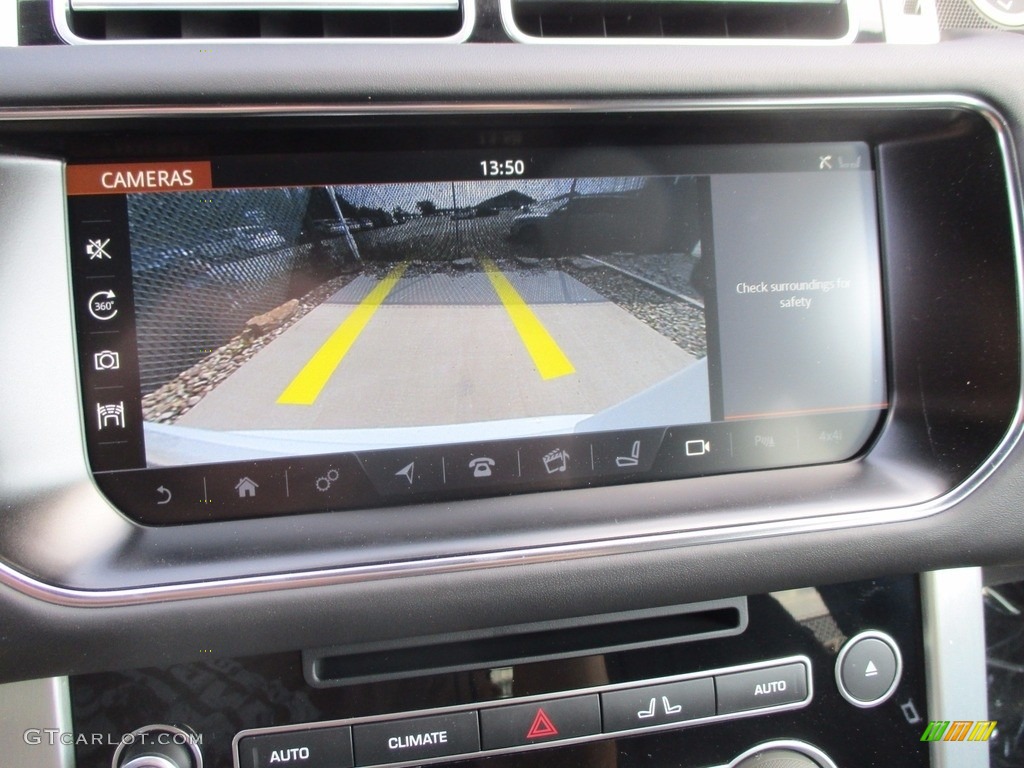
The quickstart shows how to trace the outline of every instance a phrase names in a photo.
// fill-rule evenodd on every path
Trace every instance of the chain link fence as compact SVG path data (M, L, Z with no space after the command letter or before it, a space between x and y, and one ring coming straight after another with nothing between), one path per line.
M300 289L294 277L311 257L312 245L302 236L310 205L311 189L273 189L133 195L129 197L129 221L142 393L152 392L242 331L247 320L288 300Z
M650 252L661 229L685 231L670 223L693 207L688 191L693 179L627 177L619 178L397 183L322 187L255 189L129 195L128 202L140 374L143 395L154 392L244 331L247 321L307 292L339 274L346 263L364 262L363 268L374 272L373 262L413 261L432 265L432 269L461 269L459 262L478 257L520 257L580 252L588 244L606 251L625 246Z

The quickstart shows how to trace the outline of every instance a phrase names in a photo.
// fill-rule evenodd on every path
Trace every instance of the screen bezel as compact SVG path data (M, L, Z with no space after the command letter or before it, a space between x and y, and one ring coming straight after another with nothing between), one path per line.
M742 102L534 105L540 116L573 112L576 120L658 120L676 123L681 135L773 141L797 138L865 141L879 148L893 408L875 443L862 457L841 464L450 504L432 504L348 514L342 527L333 513L261 520L155 528L142 527L121 516L97 493L84 462L80 421L43 419L54 444L72 447L73 484L44 485L8 510L4 557L19 584L44 599L73 604L120 604L373 579L648 550L918 519L944 510L972 492L1013 448L1020 434L1019 236L1013 153L1004 121L988 105L964 96ZM4 143L21 151L11 189L31 203L20 224L39 244L26 264L11 263L32 280L67 281L67 244L61 231L38 237L63 209L63 160L116 158L112 137L138 149L153 132L153 123L125 117L72 125L64 120L83 114L64 110L57 116L40 115L4 125ZM247 121L280 131L318 120L346 124L366 122L368 116L292 108L233 114L154 110L171 140L187 131L227 134ZM49 334L44 348L48 393L57 402L78 399L71 341ZM986 313L935 313L935 293L967 289L986 303ZM937 268L964 258L934 226L938 220L957 233L979 258L970 286L963 271ZM429 117L422 109L388 107L381 121L448 125L468 118L462 114ZM67 293L11 307L72 323ZM3 439L22 452L42 425L37 415L11 420ZM5 356L12 361L39 352L38 339L4 338ZM529 113L524 107L479 104L466 112L487 116ZM75 503L51 505L42 520L35 500L58 495ZM53 534L35 535L41 526L63 526L62 546L56 547ZM44 464L53 457L26 452L14 471L28 460Z

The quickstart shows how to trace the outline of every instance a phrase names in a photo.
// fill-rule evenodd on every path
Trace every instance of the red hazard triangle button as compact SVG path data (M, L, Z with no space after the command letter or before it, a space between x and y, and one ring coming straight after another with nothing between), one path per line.
M538 708L536 715L526 736L527 739L532 739L556 736L560 733L549 717L542 708Z
M500 704L482 708L479 712L483 750L489 750L543 743L601 734L601 715L599 694L587 694L512 705Z

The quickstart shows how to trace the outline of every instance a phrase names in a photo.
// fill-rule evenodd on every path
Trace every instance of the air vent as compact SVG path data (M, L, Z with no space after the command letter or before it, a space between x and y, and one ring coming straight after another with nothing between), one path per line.
M472 30L473 0L70 0L63 14L55 7L54 15L60 30L70 42L211 41L267 39L276 40L284 39L423 40L464 41Z
M846 0L733 0L726 2L707 0L502 0L503 20L510 35L521 42L534 42L588 39L592 40L665 42L675 40L691 42L696 40L845 42L852 39L855 33Z

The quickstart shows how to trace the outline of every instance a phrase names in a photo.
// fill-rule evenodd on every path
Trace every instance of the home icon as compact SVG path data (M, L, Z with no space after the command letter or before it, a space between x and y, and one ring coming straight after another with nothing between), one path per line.
M242 477L238 482L235 487L238 493L239 498L254 497L259 485L249 478L247 477Z

